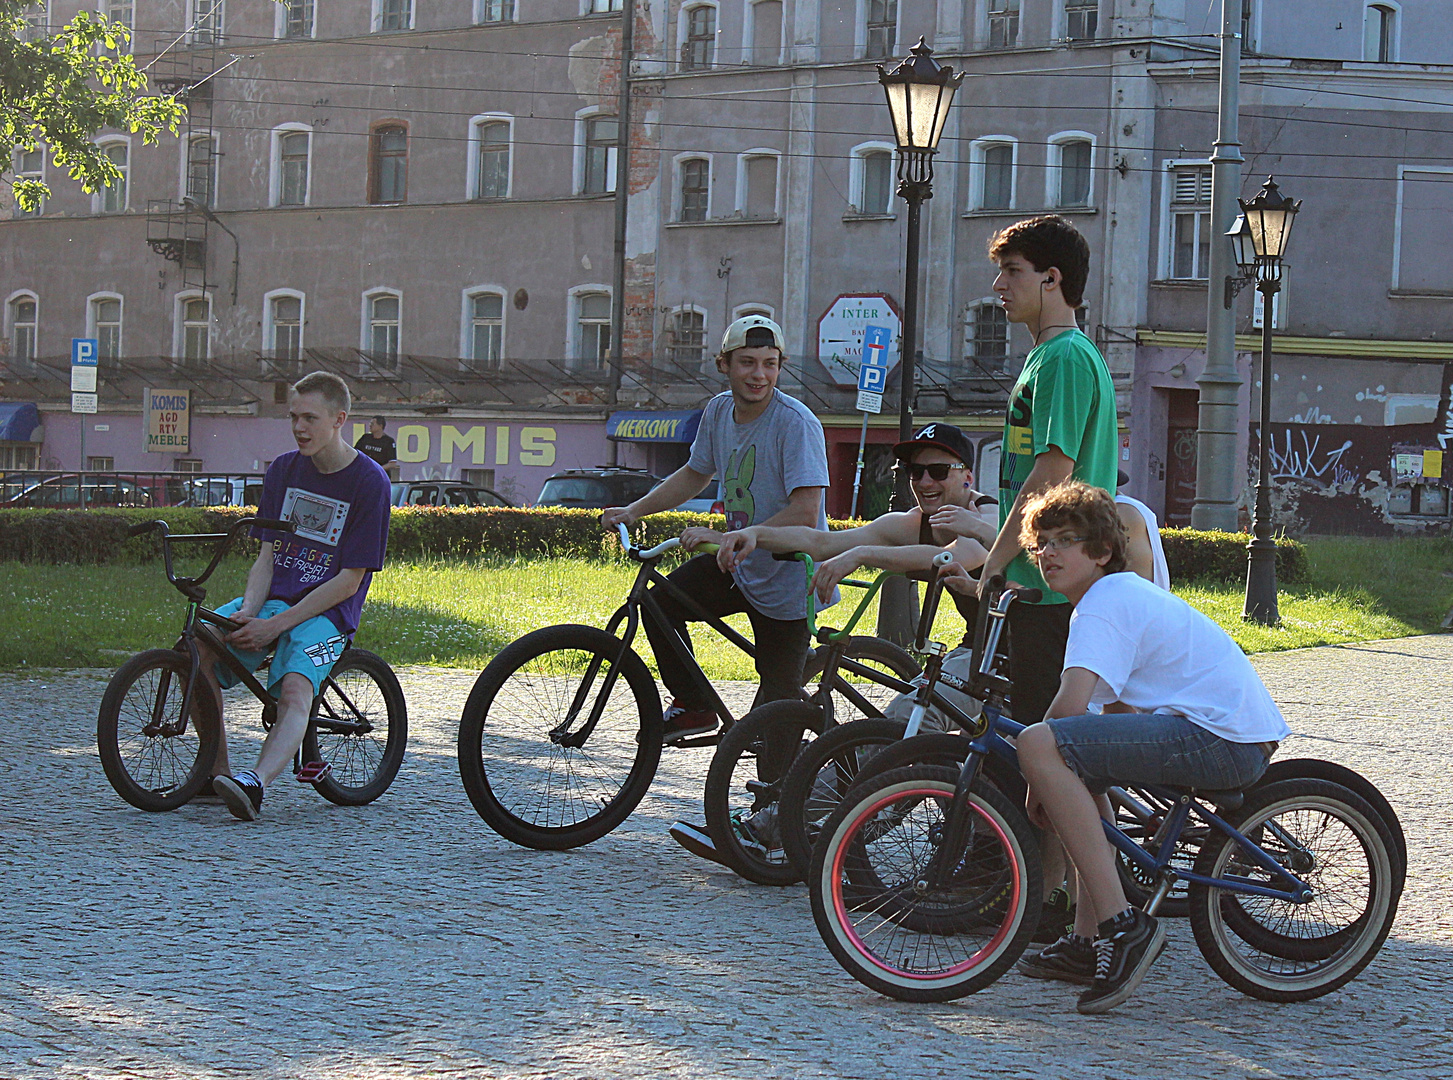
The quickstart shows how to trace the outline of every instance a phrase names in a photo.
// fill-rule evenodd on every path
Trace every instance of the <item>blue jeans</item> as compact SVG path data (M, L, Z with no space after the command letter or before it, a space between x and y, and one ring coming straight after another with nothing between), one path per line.
M1269 760L1260 743L1233 743L1178 715L1109 713L1047 720L1063 760L1097 794L1112 786L1160 785L1211 790L1237 790L1255 783L1266 769Z

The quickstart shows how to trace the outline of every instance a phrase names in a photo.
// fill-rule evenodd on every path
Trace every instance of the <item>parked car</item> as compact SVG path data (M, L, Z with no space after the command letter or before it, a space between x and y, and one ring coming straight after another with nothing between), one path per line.
M391 501L393 506L458 506L509 507L514 504L493 490L452 481L410 481L391 483Z
M64 475L49 478L24 490L4 501L6 507L38 507L58 509L134 507L148 507L153 505L152 494L134 481L102 476L85 476L83 485L79 475Z
M191 507L242 506L257 506L260 501L263 484L260 478L207 478L185 481L175 505Z
M713 478L701 492L695 498L687 500L674 509L681 511L716 514L724 514L724 506L719 493L719 479Z
M569 470L556 474L545 481L535 505L577 508L601 508L626 505L644 495L660 482L660 478L641 470L618 467L603 467L595 469Z

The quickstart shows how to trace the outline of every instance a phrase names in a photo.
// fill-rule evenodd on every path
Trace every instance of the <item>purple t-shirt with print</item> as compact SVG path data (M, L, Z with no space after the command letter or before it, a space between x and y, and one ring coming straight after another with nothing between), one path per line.
M266 472L259 509L259 517L292 521L296 530L291 534L254 528L252 536L275 544L272 582L268 598L281 600L291 606L344 569L365 569L360 588L348 599L323 613L345 634L355 633L373 572L382 568L386 549L390 509L390 484L384 469L360 452L348 466L333 473L321 473L309 458L294 450L277 458Z

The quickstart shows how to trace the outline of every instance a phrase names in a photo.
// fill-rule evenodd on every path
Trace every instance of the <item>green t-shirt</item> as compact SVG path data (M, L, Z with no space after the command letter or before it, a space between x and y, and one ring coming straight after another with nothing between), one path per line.
M1001 529L1037 458L1053 445L1074 461L1073 478L1114 493L1117 485L1118 430L1114 388L1105 362L1090 339L1076 329L1056 336L1031 351L1009 399L1001 453L999 504ZM1067 598L1049 589L1033 561L1023 551L1007 566L1007 579L1044 592L1044 603L1068 603Z

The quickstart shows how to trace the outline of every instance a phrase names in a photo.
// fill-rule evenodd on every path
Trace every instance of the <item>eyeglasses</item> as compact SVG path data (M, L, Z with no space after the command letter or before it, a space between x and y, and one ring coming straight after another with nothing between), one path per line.
M927 472L931 478L937 481L946 480L951 470L968 468L962 463L945 463L921 464L899 464L894 467L908 470L911 480L917 481Z
M1045 540L1039 544L1025 548L1026 553L1033 558L1037 558L1044 554L1068 548L1071 544L1084 542L1086 538L1078 536L1062 536Z

